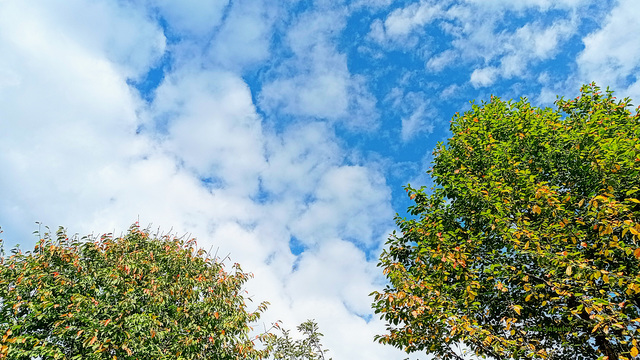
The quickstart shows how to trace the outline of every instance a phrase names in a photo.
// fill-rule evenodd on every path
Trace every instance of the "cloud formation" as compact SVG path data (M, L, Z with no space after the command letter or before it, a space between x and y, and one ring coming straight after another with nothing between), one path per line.
M595 81L599 84L624 91L635 99L640 97L640 79L637 75L640 67L640 45L635 39L636 35L640 29L640 24L635 20L640 12L640 4L634 1L624 0L619 2L606 17L601 28L589 34L583 40L585 49L578 55L577 62L580 70L581 80L586 82Z

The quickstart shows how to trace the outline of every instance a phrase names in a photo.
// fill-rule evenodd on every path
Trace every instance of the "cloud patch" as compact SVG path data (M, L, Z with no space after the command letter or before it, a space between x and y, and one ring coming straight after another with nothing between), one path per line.
M635 99L640 97L640 76L637 76L640 65L640 45L636 39L640 29L640 24L637 20L637 15L640 11L640 3L630 0L623 0L618 3L606 17L600 29L589 34L582 39L585 47L577 59L579 70L580 81L585 82L595 81L602 86L611 86L626 93Z

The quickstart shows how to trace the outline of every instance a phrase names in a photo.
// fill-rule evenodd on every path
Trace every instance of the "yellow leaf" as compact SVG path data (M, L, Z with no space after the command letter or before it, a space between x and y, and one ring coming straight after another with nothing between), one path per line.
M533 210L534 213L539 214L541 213L541 210L539 206L538 205L534 205L532 210Z
M519 315L520 315L522 307L523 306L515 305L514 304L513 308L515 312Z
M638 354L638 350L635 346L631 348L630 354L632 357L636 357Z
M572 267L573 266L569 265L566 270L566 275L569 275L569 277L572 273Z

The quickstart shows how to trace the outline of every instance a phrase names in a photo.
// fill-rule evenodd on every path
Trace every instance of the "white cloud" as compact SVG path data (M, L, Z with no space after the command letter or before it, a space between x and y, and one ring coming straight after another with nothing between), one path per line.
M158 89L151 115L156 118L169 118L166 138L163 143L164 148L179 159L189 169L202 178L214 178L221 182L220 187L238 194L250 195L258 191L258 175L265 165L262 135L261 121L255 112L250 92L245 83L238 77L229 73L197 71L191 68L186 68L169 75Z
M404 8L398 9L392 12L386 19L384 23L386 35L392 37L399 37L408 35L411 31L428 23L441 14L441 8L432 2L423 0L419 3L414 3Z
M478 69L474 70L471 76L470 80L471 84L475 87L484 87L489 86L495 82L498 69L491 67L484 67L486 68Z
M303 199L311 194L315 190L322 175L332 168L341 164L345 155L337 144L337 140L332 130L326 123L319 122L296 123L289 127L280 135L273 134L266 139L267 143L266 147L268 166L261 175L263 185L274 197L281 198L286 196Z
M533 8L542 11L547 11L551 9L562 9L566 8L573 9L589 1L587 0L523 0L519 1L501 0L465 0L466 3L475 4L476 6L494 10L510 10L521 11Z
M72 1L63 5L47 1L39 6L20 2L0 2L0 69L8 74L5 87L0 88L0 131L2 135L0 165L5 173L0 198L4 199L0 210L7 222L2 225L7 232L19 231L26 235L32 231L34 221L41 220L49 224L92 223L99 212L94 207L108 206L114 195L103 188L107 185L97 176L104 168L145 154L149 145L147 140L134 136L137 123L136 112L139 101L126 84L127 77L138 75L154 62L164 45L164 38L159 28L131 8L114 3L98 2L87 3ZM136 214L131 214L127 221L134 221ZM82 209L78 218L73 209ZM105 24L123 25L111 28Z
M401 88L395 86L386 97L386 101L391 102L391 106L401 118L400 139L405 143L425 133L430 134L433 130L434 110L427 96L422 92L416 92L410 91L405 93Z
M95 56L105 56L118 71L128 77L134 77L146 71L147 67L161 56L165 48L165 38L159 26L153 22L132 5L124 3L115 4L107 1L88 2L79 0L71 0L62 5L53 1L43 1L40 7L16 2L7 2L1 5L4 9L0 15L0 26L3 30L1 35L7 43L12 43L24 51L31 51L32 59L42 59L47 51L55 51L56 55L74 57L69 51L73 49ZM51 27L56 31L48 31Z
M500 78L511 78L515 77L524 78L531 76L528 69L531 65L553 57L558 51L559 46L576 33L578 24L576 18L566 20L559 20L546 27L538 23L528 23L522 26L512 33L495 34L492 42L494 46L483 55L484 63L498 63L497 67L493 65L475 69L471 75L470 82L475 87L482 87L489 86ZM485 38L474 44L472 39L460 39L460 45L469 43L469 48L489 49L489 40Z
M419 42L419 35L423 34L423 29L426 25L439 18L444 14L442 6L444 4L431 1L423 0L410 4L403 8L399 8L390 13L384 21L377 19L372 22L368 37L383 46L392 48L398 46L405 49L414 48Z
M435 111L431 105L430 101L423 92L415 92L411 91L405 92L401 87L394 87L386 97L385 102L390 103L390 107L398 114L401 120L401 126L400 135L402 142L407 142L424 133L431 133L434 128L433 120Z
M302 75L287 79L276 79L264 87L261 93L261 106L273 111L279 109L285 113L300 116L315 117L334 120L346 115L348 104L347 87L348 77L343 74L329 72L316 74Z
M595 81L602 87L610 86L614 89L623 92L635 99L640 97L640 92L632 90L639 87L640 78L637 74L640 67L640 44L637 40L637 35L640 31L640 24L637 20L637 15L640 11L640 3L632 0L622 0L613 8L604 21L601 28L586 36L583 40L585 48L577 59L580 81L584 83ZM627 80L632 76L636 79L631 81Z
M325 335L322 343L331 350L327 355L334 358L364 358L368 359L381 358L392 358L398 355L395 350L372 342L373 336L384 331L384 323L375 316L369 323L357 316L369 314L371 299L368 295L374 290L373 284L377 283L377 269L373 262L367 262L362 251L349 242L331 238L322 248L304 254L297 265L297 269L287 280L286 287L290 292L300 294L293 302L301 317L312 313L319 324L321 332ZM343 339L349 339L349 346L342 347Z
M338 237L352 240L369 249L375 247L379 229L375 224L383 224L387 228L386 224L392 217L392 211L389 206L390 192L385 183L384 177L380 174L362 166L343 166L330 169L323 174L313 195L314 201L308 204L308 208L292 224L292 233L306 244L317 244L322 239Z
M426 65L428 69L437 72L439 72L452 63L459 55L453 50L449 49L442 52L432 57L428 60Z
M413 138L420 133L425 132L433 132L433 126L428 126L426 123L425 105L421 104L410 116L402 118L402 122L401 137L403 142L406 142Z
M270 112L304 117L326 119L334 123L339 122L349 129L356 131L370 131L376 128L378 116L375 106L375 99L367 89L365 77L350 74L347 66L346 55L337 51L332 40L344 26L344 11L332 10L302 13L287 34L286 42L292 52L293 56L274 68L271 75L276 77L264 85L260 93L259 106Z
M251 1L234 1L231 6L223 24L212 40L208 52L209 60L215 64L228 69L241 70L245 67L253 65L268 58L271 41L272 27L280 10L274 2L250 0Z
M474 70L470 80L474 87L488 86L502 78L526 78L531 76L528 70L531 65L554 57L565 42L577 33L579 23L575 10L582 5L583 1L571 1L554 2L543 0L537 0L517 2L495 1L468 1L459 3L443 2L435 3L423 0L411 3L390 13L384 21L377 19L371 23L368 38L387 48L419 49L418 53L426 55L426 68L436 73L451 65L456 60L462 61ZM515 30L501 29L503 21L514 13L532 9L545 12L554 8L567 13L567 18L558 18L549 25L538 22L527 22ZM438 27L447 34L454 38L449 47L432 56L430 51L425 48L426 27L430 25Z
M371 10L376 10L390 6L393 2L393 0L355 0L350 3L350 7L352 11L357 10L364 8Z
M501 60L501 76L508 78L524 74L529 64L553 57L557 52L560 44L576 33L577 29L577 19L571 19L569 20L560 20L546 27L536 23L524 25L515 32L505 47L509 49Z
M452 98L455 93L461 92L462 88L458 84L453 84L448 86L445 89L440 92L440 97L443 99L447 99Z
M385 40L385 35L384 24L382 20L378 19L375 19L370 26L370 31L368 35L368 37L379 43L383 43Z
M229 4L229 0L219 0L203 2L198 0L183 0L179 1L163 0L157 0L153 2L158 9L159 13L167 22L172 30L182 34L201 36L206 35L219 25L222 19L225 9Z

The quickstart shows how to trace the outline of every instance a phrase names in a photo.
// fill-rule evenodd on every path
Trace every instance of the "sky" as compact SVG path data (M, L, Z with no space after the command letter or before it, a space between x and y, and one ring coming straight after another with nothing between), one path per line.
M0 222L7 251L18 243L26 251L34 246L39 222L55 230L60 225L79 235L125 232L132 223L198 238L198 245L229 257L255 276L246 286L255 304L267 300L271 304L261 320L266 326L279 319L290 329L307 319L316 319L333 359L405 359L403 351L373 343L373 335L385 333L385 323L372 313L370 293L386 285L376 261L389 234L395 229L394 215L405 216L410 203L402 186L432 186L426 173L436 143L448 139L451 116L495 95L505 100L526 97L536 106L553 106L556 96L577 97L581 85L592 81L640 104L640 2L633 0L607 1L569 0L276 0L64 0L0 0ZM411 354L411 358L426 359L424 354Z

